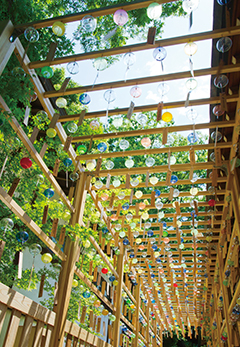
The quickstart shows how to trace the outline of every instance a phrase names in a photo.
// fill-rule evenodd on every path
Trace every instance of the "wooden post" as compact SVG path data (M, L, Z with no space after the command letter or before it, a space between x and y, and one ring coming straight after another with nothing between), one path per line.
M149 347L149 341L150 343L149 338L150 323L149 319L150 321L149 312L149 301L146 306L146 310L147 324L147 335L146 340L147 338L147 347Z
M141 276L137 275L136 296L135 295L136 302L136 308L135 312L136 316L135 335L136 335L133 342L133 347L138 347L139 328L140 324L139 320L140 304L140 288L141 284L140 281L140 277Z
M58 288L58 304L56 310L56 316L52 333L50 345L56 347L62 347L64 342L65 324L66 324L68 307L69 304L76 261L78 260L79 252L79 240L73 241L67 237L65 249L65 253L67 256L67 260L62 262L62 268L59 279ZM77 223L82 224L82 219L84 208L86 196L85 184L86 182L85 178L85 174L81 174L76 186L74 204L75 210L76 212L72 215L71 222L73 226Z
M116 319L114 323L113 332L114 339L113 340L113 347L119 347L119 339L120 327L121 307L122 296L123 280L123 272L124 260L123 262L124 256L124 248L122 242L120 244L120 255L119 253L118 258L117 271L119 276L118 281L119 282L117 288L116 296L116 300L115 313Z

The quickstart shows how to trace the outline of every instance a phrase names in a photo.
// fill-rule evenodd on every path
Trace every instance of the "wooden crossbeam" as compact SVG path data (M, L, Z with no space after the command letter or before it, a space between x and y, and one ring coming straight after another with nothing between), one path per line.
M172 203L167 203L163 205L163 209L172 208L173 208ZM180 209L181 208L191 207L190 203L181 203L180 205ZM198 205L200 207L207 207L209 206L207 202L199 202ZM217 201L216 204L216 206L224 206L225 201ZM151 204L146 206L145 210L151 209L155 209L155 206L154 208ZM135 206L131 206L130 205L129 210L135 210ZM198 217L203 216L203 212L199 212ZM115 207L111 210L113 211L117 211L118 207ZM184 214L189 212L185 212L181 214L183 216L186 215ZM144 197L140 198L143 199L143 198ZM219 213L222 214L222 212ZM167 215L169 214L164 214Z
M100 91L110 89L125 87L137 85L141 85L146 84L163 82L176 80L188 78L192 77L190 71L183 71L185 72L180 72L161 75L131 79L106 83L98 84L94 86L94 91ZM58 97L65 95L82 94L80 93L92 92L92 85L88 85L88 86L69 88L64 92L60 90L56 91L56 90L45 92L44 95L45 98ZM216 75L219 67L212 67L210 68L200 69L194 71L195 78L210 75ZM221 73L225 74L230 73L234 73L239 72L240 68L240 64L230 65L226 65L222 67Z
M77 54L69 56L62 57L56 58L50 62L51 66L60 64L64 64L70 62L81 61L89 59L95 59L99 57L105 56L111 56L120 54L128 52L135 52L139 51L152 49L159 46L166 47L195 41L199 41L223 37L230 36L240 35L240 30L239 26L229 28L229 30L224 28L211 31L188 35L166 39L156 40L154 45L150 44L143 43L119 47L103 50L81 54ZM37 61L29 64L29 67L33 69L48 66L46 61Z
M57 246L41 229L26 213L5 191L1 186L0 189L0 199L17 217L44 243L48 248L62 260L66 260L66 256Z
M69 23L80 20L87 15L92 15L90 16L97 17L104 16L112 14L119 9L123 9L127 11L144 8L148 6L152 1L150 0L136 0L138 1L133 1L129 3L125 3L115 4L111 6L104 7L98 8L94 7L94 8L87 11L55 17L29 23L16 26L17 29L24 28L31 26L37 29L43 28L45 27L52 26L54 22L59 21L65 23ZM158 3L162 4L176 1L178 0L158 0Z
M212 180L209 178L201 178L196 182L200 185L205 184L211 184ZM178 185L192 185L192 182L189 180L180 180L176 183L178 183ZM115 189L113 185L111 185L107 188L106 186L101 187L103 188L98 189L94 187L90 188L93 190L101 191L102 190L110 189ZM227 177L223 176L225 177L218 177L218 183L226 183L227 181ZM165 186L165 182L163 182L159 181L155 186L156 187ZM139 188L145 188L145 184L146 183L142 182L136 187ZM125 187L125 183L123 186L123 184L119 186L118 189L124 189ZM202 191L199 191L197 195L195 196L201 195ZM185 191L184 194L186 193L186 197L191 195L189 192L189 195ZM163 196L164 192L160 195ZM169 196L168 195L164 196L165 197ZM180 195L181 197L181 193L180 191Z
M99 176L102 177L106 177L108 173L112 172L111 173L112 176L118 176L125 175L128 173L131 175L137 174L139 175L144 174L148 171L151 173L160 173L167 172L169 166L165 165L160 165L162 166L157 166L149 168L150 167L141 167L133 168L127 169L129 168L123 168L108 170L102 170L99 172ZM194 170L209 170L213 169L215 163L211 162L206 162L204 163L197 163L193 166ZM172 165L171 168L172 172L182 171L187 172L185 171L190 171L191 167L190 163L186 163L188 164L182 164ZM227 164L228 162L226 161L222 164Z
M36 74L35 71L28 68L30 61L18 37L15 41L16 48L15 49L15 54L18 59L21 63L22 67L25 71L30 77L35 87L36 92L39 100L43 108L47 113L51 121L55 113L53 106L49 100L43 97L43 93L45 92L44 88L40 80ZM66 142L67 136L65 131L60 122L57 122L55 130L56 130L60 140L63 144ZM68 151L69 157L73 160L73 164L75 165L79 172L83 172L83 169L80 163L76 163L76 154L74 149L71 144Z
M75 210L53 175L51 173L49 169L46 165L39 153L37 151L32 143L18 122L15 117L11 115L11 112L7 105L1 96L0 97L0 106L4 111L8 112L9 116L8 120L13 129L28 151L33 159L38 165L44 174L51 184L56 193L58 194L64 203L68 208L71 212L74 212Z
M189 107L192 107L213 104L220 104L220 97L211 97L213 98L198 99L189 101ZM135 113L140 112L157 111L157 104L151 104L149 105L135 106ZM184 108L185 106L185 101L173 101L175 102L164 103L164 109L167 110L167 109ZM84 118L87 119L98 118L106 116L106 110L100 110L102 111L88 112ZM108 116L112 116L121 114L127 114L129 108L119 108L113 109L108 111ZM80 114L69 115L61 116L59 120L61 122L65 122L75 120L79 118ZM233 95L231 96L227 96L227 103L237 102L238 98L238 95ZM209 123L209 127L211 124L215 124L215 122ZM129 131L129 135L133 132ZM196 130L198 125L196 123ZM144 129L141 130L144 131ZM89 138L89 136L86 137Z
M123 151L119 152L101 153L100 154L96 153L77 156L76 160L87 160L96 159L103 158L101 159L111 158L115 158L127 156L131 156L150 155L168 153L170 150L170 153L183 152L188 152L192 146L193 145L189 146L179 146L167 148L156 148L136 150ZM211 150L217 147L219 149L224 149L231 148L232 144L231 142L220 142L222 143L218 143L216 147L214 143L204 144L199 144L194 146L194 150L199 151L207 150Z

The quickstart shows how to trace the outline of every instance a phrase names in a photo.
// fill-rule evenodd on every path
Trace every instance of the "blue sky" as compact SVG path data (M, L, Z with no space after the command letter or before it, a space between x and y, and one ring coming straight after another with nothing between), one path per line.
M200 0L198 9L193 12L193 27L189 31L189 17L181 18L173 17L166 19L162 38L167 38L212 30L213 8L213 0ZM148 51L136 52L136 61L134 65L130 67L127 77L129 79L162 74L161 64L153 58L153 50L146 50ZM189 70L188 56L184 52L184 45L176 45L178 46L167 47L167 56L164 62L164 74ZM207 68L211 66L211 58L212 44L211 40L197 42L198 47L198 51L193 57L194 69ZM121 59L121 60L100 73L96 84L101 83L120 80L124 79L126 67ZM139 98L134 100L136 106L157 103L161 100L157 90L158 83L141 85L142 94ZM80 72L72 78L81 85L88 85L94 82L96 71L92 64L91 60L79 62ZM185 100L187 95L187 90L185 86L186 79L168 82L170 90L164 100L165 102L172 101ZM109 105L111 109L116 107L120 108L129 106L132 99L130 95L130 87L114 89L116 100ZM197 78L198 86L191 94L191 99L206 98L210 96L210 76L206 76L201 78ZM107 106L107 102L103 98L104 91L94 92L90 92L91 100L89 107L89 111L105 110ZM170 110L177 125L189 124L190 122L185 114L186 110L183 108ZM200 106L195 108L199 115L195 123L209 122L209 106ZM67 25L67 36L71 37L72 33L79 23L75 22ZM81 52L81 44L77 43L76 48L76 52Z

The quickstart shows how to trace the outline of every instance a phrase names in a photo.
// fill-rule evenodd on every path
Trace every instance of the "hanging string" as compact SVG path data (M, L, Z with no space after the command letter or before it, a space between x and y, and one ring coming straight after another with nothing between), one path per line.
M130 66L128 62L127 67L125 72L124 81L125 83L127 79L127 74L130 68Z
M93 83L91 90L93 89L99 76L99 71L97 71L97 74Z

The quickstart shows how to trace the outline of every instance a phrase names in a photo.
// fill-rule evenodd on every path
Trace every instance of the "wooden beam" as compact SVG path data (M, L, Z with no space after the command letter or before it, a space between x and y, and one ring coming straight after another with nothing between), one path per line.
M114 309L113 305L109 302L107 298L102 294L100 290L98 290L96 286L83 274L81 270L76 267L75 268L75 273L81 281L82 281L86 284L90 291L91 290L110 310L112 310Z
M138 347L139 329L140 324L139 320L140 306L140 282L141 280L139 275L137 275L136 281L137 279L137 284L135 288L136 288L136 297L135 295L136 303L136 307L135 311L136 317L136 324L134 328L135 328L135 335L136 335L133 342L133 347Z
M62 263L62 269L60 273L58 284L58 302L56 310L56 317L53 332L51 338L51 346L62 346L64 341L65 332L65 328L67 320L67 315L68 309L71 293L76 261L78 260L80 252L79 239L76 235L74 241L71 240L69 235L66 240L65 250L67 256L67 260ZM83 225L83 214L84 210L87 191L86 190L86 182L84 173L81 173L76 185L74 199L74 205L76 212L72 217L70 223L73 227L76 224Z
M112 14L119 9L123 9L127 11L144 8L148 6L153 0L136 0L138 1L133 1L129 3L115 4L111 6L104 7L98 8L94 7L93 9L86 11L57 17L49 18L44 20L27 23L16 26L16 28L23 28L23 29L27 27L32 26L37 29L43 28L45 27L52 26L54 22L59 21L63 23L70 23L75 21L79 21L88 14L96 18L97 17L104 16ZM173 2L178 0L157 0L157 2L161 4Z
M98 252L101 257L105 263L109 268L112 273L113 273L116 278L118 278L118 274L116 270L114 268L110 262L108 258L105 254L101 249L98 244L94 238L95 237L90 236L89 239L92 244L97 252Z
M138 78L112 82L98 84L94 86L94 90L91 85L81 87L69 88L64 92L60 90L56 91L56 90L45 92L43 96L46 98L59 97L65 95L70 95L89 92L96 91L111 89L125 87L133 86L137 84L138 85L163 82L189 78L193 77L192 76L190 71L183 71L185 72L180 72L161 75ZM216 75L218 71L218 66L216 67L206 68L204 69L194 70L194 74L195 78L210 75ZM240 64L226 65L222 67L221 72L222 74L233 73L239 72L240 68Z
M199 178L197 182L198 185L207 184L211 184L212 180L209 178ZM108 186L110 187L108 189L104 184L103 187L99 189L98 189L93 186L92 185L91 190L98 191L110 189L109 190L115 189L116 188L112 185ZM179 186L180 185L192 185L192 183L190 180L184 179L185 180L180 180L177 182ZM227 177L223 176L224 177L218 177L218 183L226 183L227 181ZM158 181L158 183L153 187L157 187L166 186L166 183L162 181ZM141 182L137 187L138 188L145 188L145 182ZM118 189L125 189L125 184L123 184L119 186ZM196 195L200 195L201 191ZM166 198L168 195L167 193ZM190 192L189 195L190 197Z
M14 116L12 115L10 110L5 102L1 96L0 97L0 106L4 111L8 112L9 116L8 120L11 126L30 154L33 159L39 167L47 179L48 179L55 191L59 196L71 212L75 211L74 207L73 207L63 191L53 175L52 174L40 155L37 151L32 143L18 122Z
M66 256L57 246L41 229L26 213L6 192L1 186L0 189L0 199L17 217L35 234L49 249L63 261L66 260Z
M141 129L130 131L125 131L109 133L99 134L93 135L79 136L73 137L72 142L80 142L88 140L93 139L93 141L99 140L103 140L119 138L128 137L147 136L155 134L159 134L163 133L164 127L153 127L155 128ZM194 125L195 130L212 129L216 129L234 127L236 121L224 121L207 123L197 124ZM168 133L171 133L187 131L193 131L193 127L192 123L187 125L182 125L172 126L168 127ZM217 100L214 98L215 102ZM238 98L236 95L236 99Z
M200 196L212 196L212 193L208 191L198 191L197 195L195 195L195 197ZM135 200L140 200L151 199L151 194L143 194L141 198L133 198L133 202ZM190 192L188 191L180 191L179 196L180 197L188 197L192 196ZM216 190L216 195L225 195L226 190ZM161 198L168 198L169 194L170 193L161 193ZM184 203L184 206L190 207L190 203ZM127 195L126 194L125 198L127 201L130 197L131 196ZM110 201L111 199L111 197L110 197L105 201ZM203 203L205 204L205 202L200 202L200 204ZM181 203L181 206L183 206L183 203ZM172 206L172 204L169 204L169 206ZM197 206L201 206L203 205L199 205ZM180 185L182 185L181 183Z
M25 72L29 74L32 81L35 87L34 89L43 108L47 113L50 120L54 117L55 111L49 99L44 98L43 94L45 91L43 86L40 80L36 74L34 70L28 68L28 63L29 65L30 61L19 39L15 39L17 40L15 41L16 47L15 52L16 56L21 63L22 67L25 71ZM64 144L65 144L67 137L67 136L64 129L61 124L61 123L58 122L55 128L59 137L60 141ZM75 159L76 158L76 154L74 149L71 144L68 151L69 156L73 161L73 163L79 171L79 172L83 172L83 170L80 163L77 163Z
M69 62L81 61L91 59L95 59L99 57L103 57L117 55L122 54L128 52L135 52L152 49L160 46L165 47L192 42L218 38L222 37L240 35L240 26L236 26L228 29L224 28L211 31L177 37L166 39L157 40L154 45L145 43L136 44L119 47L97 51L56 58L51 61L38 61L30 63L29 66L32 69L41 68L45 66L50 66L68 63Z
M12 34L14 27L10 20L5 20L0 22L0 75L1 75L7 64L15 48L15 43L11 43L9 39Z
M116 319L114 322L114 328L113 336L115 337L113 340L113 347L119 347L119 339L120 327L121 307L122 297L123 283L124 263L124 250L122 242L120 244L120 253L118 256L117 273L118 271L118 283L116 296L116 300L114 310L115 315Z
M109 173L113 176L117 176L126 175L128 172L130 175L139 174L137 175L146 174L148 170L151 173L162 173L167 172L169 166L165 165L160 165L162 166L148 167L141 167L133 168L127 169L129 168L123 168L108 170L102 170L99 172L99 176L102 177L106 177ZM173 172L182 171L187 172L185 171L190 171L190 170L192 166L194 170L208 170L213 169L215 163L211 162L206 162L204 163L197 163L193 165L189 164L191 163L186 164L182 164L172 165L171 168ZM224 165L228 162L223 162Z
M166 153L170 153L183 152L189 152L190 148L194 148L194 150L199 151L208 150L212 150L216 148L223 149L231 148L232 144L231 142L220 142L222 143L218 143L215 147L215 143L201 144L192 145L186 146L180 146L164 148L156 148L146 149L146 148L138 150L120 151L122 152L96 153L77 156L76 160L81 160L81 161L85 160L96 159L103 158L101 159L116 158L127 156L133 156L150 155L154 155Z
M213 97L211 98L192 100L189 101L189 107L201 106L202 105L216 104L220 103L220 97ZM157 111L157 104L150 104L152 105L136 106L135 109L135 113L140 112ZM163 109L185 108L185 101L179 101L175 102L164 103ZM103 111L88 112L84 118L87 119L97 118L106 116L106 110L101 110ZM65 122L79 119L80 114L75 114L73 115L67 115L59 117L59 122ZM129 108L117 108L119 109L109 110L108 115L112 116L120 114L127 114ZM227 96L227 103L233 102L237 102L238 98L238 95L234 95L230 96ZM140 133L148 129L139 129ZM209 123L209 128L211 127L211 123ZM130 135L133 131L129 131ZM86 137L89 139L89 136ZM198 126L196 123L196 127ZM74 137L73 143L75 139Z
M199 207L207 207L209 206L207 202L200 202L198 203ZM184 208L191 207L190 204L191 203L181 203L180 208ZM163 205L163 209L172 208L172 203L167 203ZM199 212L199 213L198 217L209 216L208 212ZM146 205L145 209L144 210L156 209L157 208L150 205ZM224 201L217 201L216 204L216 206L224 206ZM190 213L191 212L185 212L181 213L181 216L191 216ZM173 213L165 213L165 217L163 218L168 218L169 215L171 215L171 217L175 214ZM134 205L129 207L129 210L135 210L135 206ZM117 207L116 206L111 210L113 211L117 211ZM216 215L222 215L222 212L219 212L219 214L217 213ZM150 219L152 215L150 215ZM153 218L152 216L153 219L155 216L155 214ZM157 216L156 214L156 218ZM162 196L161 197L162 199Z

